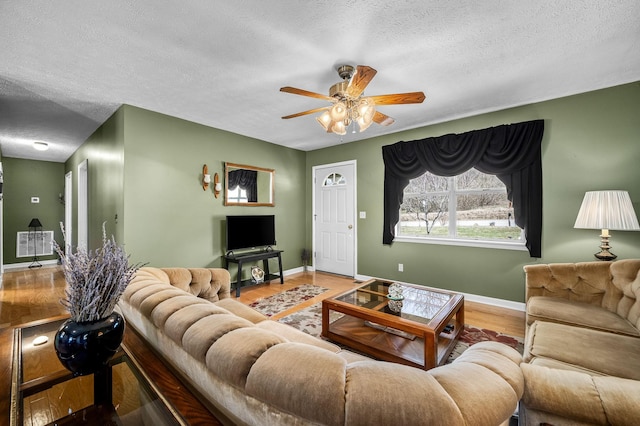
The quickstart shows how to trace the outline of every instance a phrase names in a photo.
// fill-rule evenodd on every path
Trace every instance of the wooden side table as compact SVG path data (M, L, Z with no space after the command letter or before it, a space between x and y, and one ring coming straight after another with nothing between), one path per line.
M157 425L222 424L155 354L133 329L127 326L121 348L104 370L93 375L74 377L58 360L53 347L53 338L59 326L68 317L62 316L18 326L15 330L8 329L0 331L0 364L8 367L0 369L0 412L8 414L0 416L0 425L22 425L32 414L45 415L50 424L122 424L124 419L135 422L139 419L150 418ZM39 399L52 401L51 407L41 412L34 413ZM35 336L48 336L49 342L38 346L33 346Z
M253 252L236 255L232 253L225 254L225 268L229 270L229 263L237 263L237 276L235 289L236 291L236 297L240 297L241 288L243 284L251 284L251 279L242 281L242 267L245 263L263 260L263 269L265 273L264 282L268 282L279 277L281 285L284 283L281 254L283 253L283 250L265 250L258 252ZM278 260L279 274L274 274L270 273L269 264L268 260L277 257Z

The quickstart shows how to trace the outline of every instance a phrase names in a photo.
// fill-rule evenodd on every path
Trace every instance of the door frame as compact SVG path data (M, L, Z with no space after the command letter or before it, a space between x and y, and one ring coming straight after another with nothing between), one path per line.
M357 219L358 215L357 210L357 159L339 162L312 166L312 210L311 214L312 230L312 243L313 263L314 271L316 264L316 223L315 219L316 209L316 188L318 184L315 180L316 172L321 169L329 169L333 167L344 166L353 166L353 213L354 238L352 239L353 243L353 255L352 276L356 277L357 273L358 257L358 245L357 241L358 237L358 226Z
M78 185L77 192L78 190L77 223L77 248L87 250L89 249L88 244L88 160L84 159L78 166L78 175L77 177Z
M64 222L65 232L64 238L65 242L65 253L72 253L73 231L73 171L68 171L65 175L64 197L65 213L65 218Z

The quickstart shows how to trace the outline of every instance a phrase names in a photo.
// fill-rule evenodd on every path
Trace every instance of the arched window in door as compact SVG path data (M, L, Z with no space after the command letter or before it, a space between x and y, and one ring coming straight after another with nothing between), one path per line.
M339 173L330 173L324 180L323 185L324 187L331 186L337 186L346 185L347 183L345 177Z

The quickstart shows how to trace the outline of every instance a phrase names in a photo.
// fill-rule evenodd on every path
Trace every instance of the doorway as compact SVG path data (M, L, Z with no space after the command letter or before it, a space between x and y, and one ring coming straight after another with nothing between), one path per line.
M355 216L356 208L356 160L330 164L313 167L313 242L314 266L316 270L349 276L355 276L357 259L356 246L357 233Z

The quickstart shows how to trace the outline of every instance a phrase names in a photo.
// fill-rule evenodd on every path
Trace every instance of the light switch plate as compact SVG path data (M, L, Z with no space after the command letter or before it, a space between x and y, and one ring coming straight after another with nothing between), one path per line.
M39 197L31 197L31 203L39 203L40 199L39 201Z

